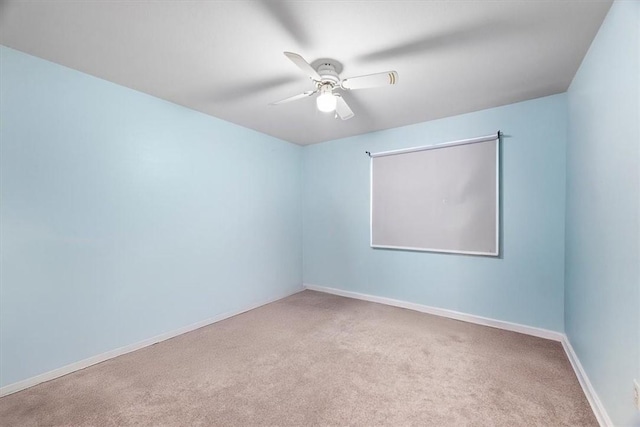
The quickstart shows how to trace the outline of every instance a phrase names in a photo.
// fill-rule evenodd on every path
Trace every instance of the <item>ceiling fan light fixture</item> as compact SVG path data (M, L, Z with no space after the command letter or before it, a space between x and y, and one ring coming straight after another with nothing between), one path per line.
M354 117L354 113L340 92L345 90L362 89L387 86L397 84L398 72L393 71L357 76L344 79L340 78L339 73L342 69L342 65L333 59L320 59L314 62L314 67L300 55L290 52L284 52L285 56L289 59L312 80L315 90L311 90L268 104L272 105L278 105L309 97L317 94L316 105L319 111L328 113L335 112L335 117L345 121Z
M337 103L337 99L333 94L330 87L322 86L320 95L319 95L316 100L318 110L322 112L331 112L335 111Z

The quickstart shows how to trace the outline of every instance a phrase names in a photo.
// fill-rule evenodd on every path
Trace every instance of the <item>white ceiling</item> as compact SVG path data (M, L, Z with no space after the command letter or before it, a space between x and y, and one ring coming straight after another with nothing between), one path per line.
M303 145L435 119L558 93L566 90L610 6L612 0L384 1L48 1L0 2L0 40L1 44L291 142ZM314 88L310 80L283 55L283 51L297 52L310 62L327 57L343 63L341 78L396 69L400 81L394 86L349 92L344 96L357 116L347 121L335 120L331 114L317 112L313 97L274 107L267 103Z

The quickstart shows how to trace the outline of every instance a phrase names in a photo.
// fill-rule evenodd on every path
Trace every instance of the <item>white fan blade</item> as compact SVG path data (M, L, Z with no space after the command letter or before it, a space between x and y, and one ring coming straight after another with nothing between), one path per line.
M343 120L347 120L355 116L353 112L346 102L342 96L337 96L336 94L337 101L336 108L336 112L339 117Z
M268 104L273 106L278 105L289 102L304 98L312 95L316 93L318 91L316 90L314 91L307 91L301 94L295 95L278 101Z
M398 78L398 74L394 71L389 71L385 72L368 75L349 78L342 80L341 87L345 89L358 89L378 87L397 84Z
M295 53L289 52L284 52L285 56L286 56L295 64L307 75L312 79L316 81L320 81L323 79L312 66L301 56Z

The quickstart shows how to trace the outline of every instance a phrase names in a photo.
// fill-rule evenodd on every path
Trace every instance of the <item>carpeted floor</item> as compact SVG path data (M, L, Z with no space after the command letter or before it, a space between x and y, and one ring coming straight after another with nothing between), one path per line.
M503 426L598 426L560 343L402 309L309 291L303 292L238 316L0 399L0 424L4 426L114 426L133 425L178 426L338 425Z

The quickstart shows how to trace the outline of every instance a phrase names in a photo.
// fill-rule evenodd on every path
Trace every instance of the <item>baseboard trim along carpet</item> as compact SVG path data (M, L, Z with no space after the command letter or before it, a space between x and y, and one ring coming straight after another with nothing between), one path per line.
M568 358L587 399L601 427L612 427L613 425L607 413L580 362L567 336L564 333L474 315L410 302L310 284L304 284L302 288L246 307L235 311L229 312L132 344L109 351L59 368L0 388L0 397L17 392L108 360L198 329L243 313L290 296L306 289L356 299L393 306L476 324L520 333L560 342Z
M477 324L521 333L560 342L563 340L564 334L554 331L488 318L451 310L443 309L389 298L376 296L327 287L308 284L304 284L305 288L311 290L383 304L435 315Z
M606 411L573 349L567 336L563 333L485 317L403 301L394 299L310 284L303 284L306 289L356 299L393 306L476 324L515 332L560 342L564 349L586 397L601 427L614 427Z
M241 309L221 314L205 320L174 330L158 335L142 341L125 346L75 362L70 364L0 388L0 397L8 395L63 376L116 357L125 354L132 352L192 331L232 317L301 292L305 288L299 288L292 292L288 292L262 302L256 303Z
M585 371L567 336L561 342L581 386L599 424L603 427L612 427L614 426Z

